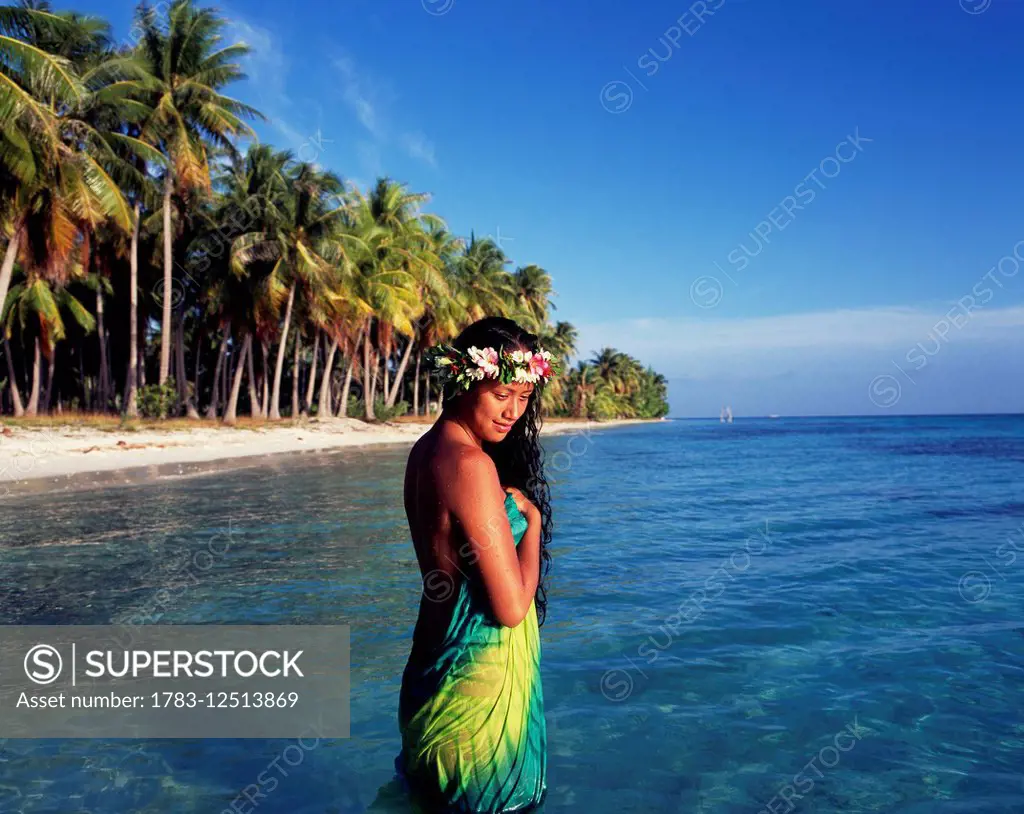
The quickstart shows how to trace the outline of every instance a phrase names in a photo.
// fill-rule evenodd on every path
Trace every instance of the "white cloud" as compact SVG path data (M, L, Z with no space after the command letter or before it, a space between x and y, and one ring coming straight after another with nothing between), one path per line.
M375 157L379 160L379 150L394 143L410 157L434 168L438 165L435 146L423 133L416 131L395 130L387 124L389 103L395 95L387 84L379 81L357 67L351 56L341 55L331 61L341 81L341 98L351 110L361 125L373 139L379 149Z
M281 47L269 30L249 22L233 12L226 27L225 38L226 42L243 42L252 49L244 59L244 67L255 92L258 96L271 97L276 101L288 102L285 92L285 79L288 69L288 62Z
M296 103L297 96L289 79L292 66L279 39L274 32L247 19L232 9L224 9L231 22L225 27L226 42L245 42L252 50L242 63L249 78L245 96L268 118L271 125L283 138L282 148L290 149L301 160L317 163L325 149L324 145L334 141L330 133L321 133L319 124L314 125L305 118L306 105ZM373 176L382 175L382 152L390 146L398 148L409 157L435 169L438 165L435 145L421 131L391 126L388 113L397 97L388 83L379 80L357 66L350 56L343 54L329 60L328 65L336 76L341 99L370 138L355 145L356 154L362 159L360 174ZM303 73L309 70L304 53Z
M997 308L981 307L968 314L958 306L944 308L888 307L849 309L740 319L690 318L642 318L580 325L578 346L581 355L588 358L597 349L608 346L630 353L669 375L719 375L725 370L756 377L776 375L811 357L894 353L899 359L919 344L925 348L970 342L996 343L1019 336L1024 326L1024 306Z
M342 81L342 97L348 106L352 109L362 126L372 135L376 137L382 137L381 127L377 111L377 105L372 98L376 93L370 86L366 77L358 75L353 60L345 56L334 58L333 63Z
M248 77L247 96L252 99L252 104L269 119L271 125L280 133L284 140L282 147L294 151L313 151L315 128L306 128L300 120L301 116L292 103L292 95L288 90L289 61L280 42L270 30L245 19L235 11L224 9L229 19L225 32L226 43L243 42L250 46L251 50L241 63Z
M403 146L410 157L424 161L432 167L436 167L437 163L434 145L422 133L407 133L403 135L401 141Z

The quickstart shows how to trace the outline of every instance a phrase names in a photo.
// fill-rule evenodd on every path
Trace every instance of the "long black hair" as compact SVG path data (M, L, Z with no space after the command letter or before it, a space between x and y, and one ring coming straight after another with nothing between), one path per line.
M539 434L542 426L541 407L544 380L539 380L535 385L525 410L503 440L498 443L483 442L484 451L494 460L502 486L519 488L537 508L542 518L540 549L540 574L535 600L539 625L543 624L546 614L547 600L545 580L551 564L550 544L552 539L553 525L549 486L543 472L544 453L540 443ZM536 350L539 338L510 319L499 317L486 317L468 325L451 344L460 351L466 352L472 345L481 348L492 347L499 351ZM448 404L467 392L450 383L443 393L443 403Z

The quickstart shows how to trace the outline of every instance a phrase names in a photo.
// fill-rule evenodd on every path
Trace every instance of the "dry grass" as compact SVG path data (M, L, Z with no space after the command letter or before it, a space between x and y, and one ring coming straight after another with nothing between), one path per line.
M26 429L43 429L69 427L111 432L153 430L170 431L196 429L242 429L255 430L280 427L308 426L310 419L293 420L289 418L275 421L240 416L234 426L225 425L219 420L172 418L162 420L141 418L125 419L115 415L96 413L64 413L59 415L15 418L8 416L0 416L0 425Z
M404 424L431 424L435 422L438 416L434 415L429 416L419 415L404 415L406 416L397 417L391 420L395 423Z
M0 426L28 429L42 429L70 427L110 432L129 432L147 430L171 431L192 429L257 430L274 428L305 427L318 423L316 418L303 417L298 419L285 418L275 421L240 416L234 426L228 426L217 420L174 418L161 420L140 418L123 420L120 416L98 413L68 413L56 415L16 418L0 415ZM430 425L436 421L437 415L423 416L406 415L391 420L398 424ZM579 421L584 419L568 417L544 417L544 424L554 424Z

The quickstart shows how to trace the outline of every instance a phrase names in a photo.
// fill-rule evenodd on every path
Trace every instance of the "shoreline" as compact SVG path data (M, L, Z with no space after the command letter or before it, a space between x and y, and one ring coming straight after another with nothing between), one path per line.
M0 499L21 492L63 491L67 489L139 484L163 479L200 476L208 473L261 465L280 456L412 444L433 425L433 421L400 421L373 425L358 419L337 418L323 421L312 419L287 425L259 425L252 428L232 428L215 425L180 428L106 429L71 422L49 426L20 426L0 428ZM659 419L620 419L599 422L582 419L548 419L540 429L543 436L645 423L660 423Z

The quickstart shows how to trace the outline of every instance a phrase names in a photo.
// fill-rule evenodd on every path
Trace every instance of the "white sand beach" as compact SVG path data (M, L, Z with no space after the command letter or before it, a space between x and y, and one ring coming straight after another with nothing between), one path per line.
M80 485L89 475L147 468L152 471L139 473L132 481L175 474L173 464L182 465L177 474L184 475L199 471L184 465L204 464L285 453L326 451L340 448L412 443L430 428L430 423L403 423L372 424L356 419L340 418L281 426L263 425L251 428L229 428L218 425L183 428L103 429L86 425L30 426L8 426L0 429L0 485L0 498L7 494L14 483L46 489L46 482L60 487L73 477ZM638 420L592 421L556 420L545 424L541 434L584 433L645 421Z

